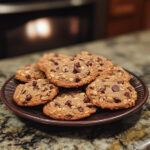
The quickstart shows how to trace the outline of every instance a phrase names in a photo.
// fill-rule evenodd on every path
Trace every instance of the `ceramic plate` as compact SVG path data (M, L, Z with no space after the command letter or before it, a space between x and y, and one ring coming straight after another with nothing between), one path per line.
M53 125L66 126L87 126L103 124L108 123L119 120L128 116L131 115L142 107L142 106L146 101L148 97L148 90L144 82L138 77L134 74L128 71L131 77L131 78L130 82L137 92L138 93L138 97L136 103L134 107L127 109L117 110L113 111L109 110L105 110L99 109L100 110L96 113L85 119L74 121L65 121L55 120L46 116L42 113L42 106L34 107L29 107L31 108L17 106L13 101L13 94L17 85L20 83L12 77L8 80L6 81L1 90L1 97L2 101L6 104L9 109L10 109L18 115L27 119L33 120L33 121L45 124Z

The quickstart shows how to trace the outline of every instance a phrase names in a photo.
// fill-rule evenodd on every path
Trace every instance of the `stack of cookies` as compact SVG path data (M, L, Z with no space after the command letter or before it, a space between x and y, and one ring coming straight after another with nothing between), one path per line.
M48 116L54 119L63 120L76 120L84 118L89 116L94 113L99 109L108 109L112 110L128 108L134 106L137 98L137 94L135 90L129 82L130 80L130 75L122 68L118 66L114 66L112 62L106 58L102 56L98 56L87 52L82 52L73 57L60 54L55 54L51 53L47 54L40 58L37 64L26 65L18 70L15 75L15 79L24 82L18 85L15 90L13 98L17 105L31 107L39 105L43 105L43 113Z

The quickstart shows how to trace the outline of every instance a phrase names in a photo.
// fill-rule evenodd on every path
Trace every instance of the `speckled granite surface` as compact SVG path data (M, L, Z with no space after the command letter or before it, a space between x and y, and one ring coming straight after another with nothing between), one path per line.
M149 150L148 146L150 145L150 97L147 102L140 111L131 116L126 119L109 124L105 125L89 127L76 128L54 127L38 124L21 118L17 116L4 105L0 99L0 150L67 150L145 150ZM88 43L65 48L61 48L56 50L51 50L56 52L71 55L73 55L83 50L85 50L108 57L108 58L113 60L114 63L122 66L135 73L142 78L150 89L150 31L146 31L144 32L131 34L112 39ZM15 73L16 70L21 66L26 64L35 63L42 53L37 53L29 55L23 56L11 59L0 60L0 88L6 80Z

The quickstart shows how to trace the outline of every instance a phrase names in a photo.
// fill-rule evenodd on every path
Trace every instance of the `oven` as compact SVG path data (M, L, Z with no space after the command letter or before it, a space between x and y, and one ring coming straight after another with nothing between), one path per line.
M96 1L94 0L48 0L36 0L26 1L22 0L18 2L18 0L14 0L12 4L10 4L10 0L8 0L3 3L3 0L1 0L0 9L0 57L2 58L15 56L29 53L39 51L66 46L78 43L89 41L94 39L93 33L95 32L95 20Z

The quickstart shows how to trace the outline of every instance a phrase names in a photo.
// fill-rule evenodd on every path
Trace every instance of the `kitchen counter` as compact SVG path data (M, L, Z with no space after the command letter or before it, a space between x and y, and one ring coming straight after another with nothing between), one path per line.
M41 150L143 150L150 149L150 97L147 102L140 111L125 119L109 124L97 126L72 128L74 127L63 127L49 126L40 124L21 118L17 116L4 105L0 99L0 150L34 150L32 149ZM100 40L83 44L67 47L62 48L49 51L50 52L55 52L69 55L73 55L79 52L85 50L97 54L105 56L113 61L114 63L119 65L133 72L142 78L146 83L150 90L150 31L145 31L132 34L126 35L111 39L104 40ZM18 68L26 64L36 63L38 59L44 52L21 56L14 58L5 59L0 61L0 88L4 82L16 72Z

